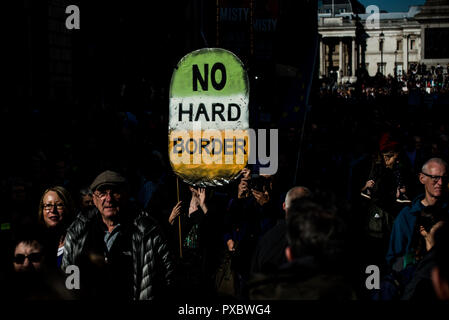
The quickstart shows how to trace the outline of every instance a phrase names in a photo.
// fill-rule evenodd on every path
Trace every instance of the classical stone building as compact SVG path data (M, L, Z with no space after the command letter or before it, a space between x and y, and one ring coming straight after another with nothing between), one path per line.
M334 77L340 82L355 82L358 71L365 67L370 76L374 76L377 72L399 76L411 69L415 68L417 64L424 63L428 66L432 65L445 64L449 62L448 44L449 28L449 0L428 0L424 6L410 6L408 12L396 12L392 13L382 12L375 6L365 8L356 0L323 0L319 8L318 19L320 40L319 51L320 62L319 69L320 77Z
M424 6L421 7L421 11L414 18L420 23L421 29L421 37L423 40L423 48L421 58L422 62L429 65L444 64L449 64L449 0L427 0Z

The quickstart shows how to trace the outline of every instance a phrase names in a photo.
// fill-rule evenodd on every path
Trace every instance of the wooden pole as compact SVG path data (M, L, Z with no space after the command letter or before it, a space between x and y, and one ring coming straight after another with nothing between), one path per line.
M181 229L181 215L178 215L178 222L179 240L179 248L180 258L182 258L183 257L182 252L182 246ZM178 177L176 178L177 184L177 202L178 204L180 200L179 191L179 179Z

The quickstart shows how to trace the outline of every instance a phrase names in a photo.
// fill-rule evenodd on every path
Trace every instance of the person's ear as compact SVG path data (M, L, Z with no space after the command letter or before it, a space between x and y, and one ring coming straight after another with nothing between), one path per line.
M286 204L287 203L283 202L282 207L283 211L286 211Z
M448 301L449 299L449 283L445 280L440 277L440 272L438 267L434 267L431 273L431 277L434 289L437 296L440 300L443 300Z
M419 175L419 180L421 184L425 184L424 178L425 180L425 175L421 173Z
M285 254L288 262L294 261L293 260L293 256L291 251L291 247L289 246L288 245L285 249Z

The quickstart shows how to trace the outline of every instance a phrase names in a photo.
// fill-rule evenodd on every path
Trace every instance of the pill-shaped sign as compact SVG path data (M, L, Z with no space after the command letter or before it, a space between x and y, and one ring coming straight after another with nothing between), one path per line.
M227 184L235 178L246 165L248 161L249 145L248 133L249 125L249 82L247 73L240 59L230 51L219 48L206 48L189 53L180 60L173 73L171 81L169 97L169 159L174 172L187 183L196 186L218 186Z

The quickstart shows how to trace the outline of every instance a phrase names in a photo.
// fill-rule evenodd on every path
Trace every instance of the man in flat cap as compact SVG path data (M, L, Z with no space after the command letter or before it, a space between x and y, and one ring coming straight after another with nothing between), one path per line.
M154 219L147 213L136 208L127 200L126 179L118 173L113 171L105 171L94 179L90 187L93 195L94 208L85 215L79 214L68 230L64 247L65 251L62 264L63 271L68 265L75 265L79 268L81 297L104 299L149 300L163 298L172 286L174 267L174 263L162 230Z

